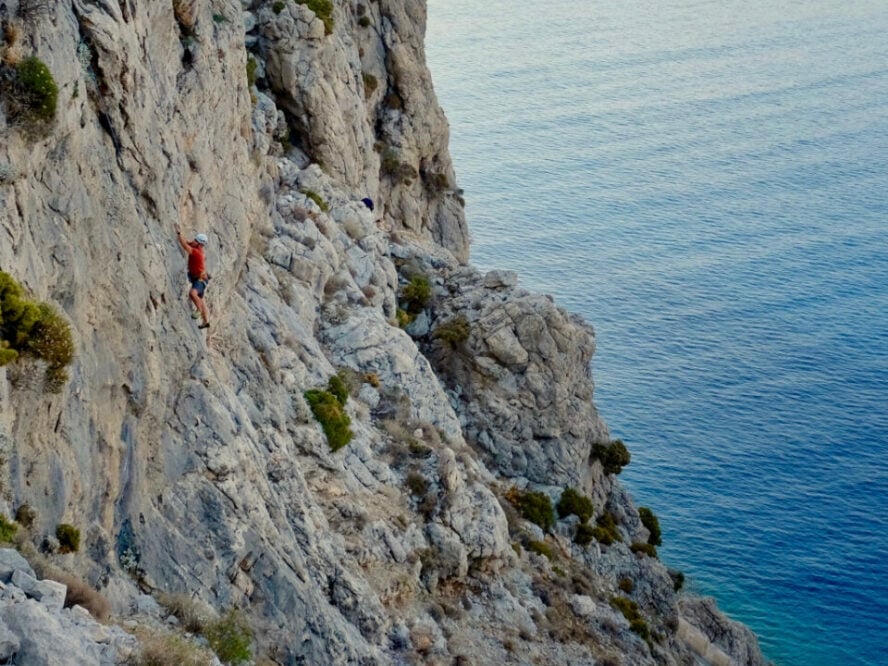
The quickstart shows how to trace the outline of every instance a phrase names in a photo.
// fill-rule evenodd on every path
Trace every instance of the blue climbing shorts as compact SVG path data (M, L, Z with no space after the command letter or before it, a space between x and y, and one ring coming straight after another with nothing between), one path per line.
M189 279L191 282L191 288L196 290L197 294L199 298L203 298L206 287L206 281L199 279L193 279L189 275Z

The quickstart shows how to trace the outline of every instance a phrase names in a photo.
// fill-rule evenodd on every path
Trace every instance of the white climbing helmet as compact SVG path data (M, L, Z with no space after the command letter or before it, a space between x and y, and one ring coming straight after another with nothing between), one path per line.
M208 243L208 238L205 234L201 233L200 233L195 236L195 241L201 245L204 246Z

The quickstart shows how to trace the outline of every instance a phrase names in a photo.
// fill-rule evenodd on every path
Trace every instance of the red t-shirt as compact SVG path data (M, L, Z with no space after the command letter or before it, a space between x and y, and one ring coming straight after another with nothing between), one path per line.
M199 243L192 242L188 244L192 248L188 258L188 274L194 278L199 279L203 277L205 273L205 262L203 248Z

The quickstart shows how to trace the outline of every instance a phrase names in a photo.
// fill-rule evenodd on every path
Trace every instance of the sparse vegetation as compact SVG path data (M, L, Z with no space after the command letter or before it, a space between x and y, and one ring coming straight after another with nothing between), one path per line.
M556 507L560 518L566 517L570 515L576 515L580 519L581 523L587 523L594 513L594 508L590 499L584 496L573 488L568 487L562 493Z
M64 584L67 588L64 606L68 608L78 605L88 610L93 617L101 622L107 621L111 613L111 604L107 598L83 580L69 573L56 570L50 570L45 573L43 577Z
M342 379L335 374L328 382L328 390L313 389L306 391L304 395L315 417L320 424L327 438L328 444L334 452L345 446L353 438L353 433L350 428L351 421L343 406L347 400L348 392Z
M619 589L625 593L630 594L634 589L634 584L632 580L628 577L624 577L620 579L618 585Z
M369 73L363 71L362 78L365 90L365 96L369 98L376 89L378 85L376 77Z
M232 608L221 617L206 627L204 634L210 646L222 662L228 666L237 666L249 662L252 658L252 633L243 614L239 610Z
M37 133L46 130L55 118L58 98L58 87L48 67L37 57L31 56L16 64L11 75L3 87L7 116L11 123L18 124L32 132Z
M203 633L212 618L212 610L205 604L185 594L171 593L161 593L157 595L157 602L180 621L182 628L192 633Z
M205 666L212 661L212 654L207 650L177 634L165 631L147 634L143 630L137 633L140 639L140 650L132 659L131 666Z
M56 538L58 539L61 553L70 553L79 551L80 541L80 530L72 525L65 523L57 525L56 532Z
M255 85L256 79L256 74L258 66L258 61L254 56L250 55L247 59L246 64L246 72L248 83L248 87L251 88Z
M12 543L17 531L17 525L0 513L0 543Z
M657 551L655 546L649 543L641 542L635 542L630 545L630 550L635 553L643 553L653 558L657 558L658 556Z
M527 550L544 556L550 561L554 559L555 555L550 545L542 541L532 540L526 544Z
M282 0L278 0L272 4L272 9L275 14L280 14L284 10L285 6L285 2L281 1Z
M67 380L67 367L74 358L74 346L69 325L50 304L33 302L26 298L20 285L7 273L0 271L0 366L13 362L22 354L29 355L46 363L45 376L47 391L58 391Z
M555 514L550 500L548 496L541 492L536 492L527 491L511 493L509 498L518 509L523 518L536 524L545 531L551 530L555 523Z
M325 34L328 35L332 34L334 24L333 15L333 4L331 0L296 0L297 3L306 6L313 11L318 18L323 22L325 29Z
M452 348L456 348L470 338L471 328L467 318L464 315L460 314L436 327L432 332L432 338L440 340Z
M369 17L365 15L366 16L361 16L358 21L358 25L362 27L368 27L371 25L371 21Z
M400 297L404 303L407 313L416 314L420 312L427 306L431 299L431 286L428 279L423 276L414 276L410 281L401 288Z
M673 581L673 588L675 592L677 592L682 589L685 581L685 576L682 571L677 571L669 570L669 574Z
M647 507L639 507L638 512L642 523L649 531L648 544L654 546L658 546L662 544L661 531L658 519L651 509Z
M591 542L595 535L595 528L585 523L581 523L577 527L574 537L574 542L580 546L583 547L587 546Z
M410 314L406 311L404 309L398 308L396 312L396 322L399 328L404 328L410 324L416 316Z
M606 474L619 474L624 466L630 463L631 456L625 445L621 440L618 439L611 442L607 445L601 444L596 444L593 446L592 455L600 460Z
M37 512L29 504L25 503L20 505L17 509L15 515L15 521L26 529L30 529L34 524L37 518Z
M381 164L382 172L394 181L407 184L418 176L416 169L411 165L401 160L398 152L392 148L388 148L382 153ZM400 98L394 93L390 93L386 98L387 105L392 95L396 95L398 102L397 108L401 108L400 103Z
M424 496L428 489L429 483L423 475L414 471L410 471L405 478L405 483L410 493L415 496L419 497Z
M612 545L613 543L622 541L622 537L617 528L614 515L610 512L606 512L596 520L597 526L593 528L592 533L595 539L604 545Z
M304 195L316 203L322 212L329 212L329 206L324 200L321 195L316 192L312 190L300 190Z
M611 605L615 608L619 610L630 623L630 629L647 641L650 637L649 627L640 612L637 603L624 597L615 597L611 599Z

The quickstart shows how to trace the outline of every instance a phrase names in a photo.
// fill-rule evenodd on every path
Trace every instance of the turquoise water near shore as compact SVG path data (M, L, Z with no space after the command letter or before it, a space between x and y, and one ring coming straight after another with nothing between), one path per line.
M827 0L726 3L705 0L605 3L430 0L427 51L437 93L451 124L451 148L473 238L472 261L481 268L515 268L525 287L553 294L559 304L586 317L596 327L598 347L593 363L597 404L614 436L626 440L634 457L623 477L639 503L654 508L663 526L662 560L685 571L695 590L716 596L722 609L756 630L766 656L785 666L888 664L888 522L884 509L888 491L888 2Z

